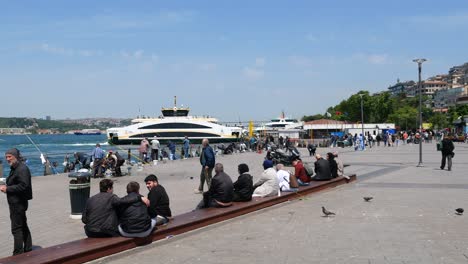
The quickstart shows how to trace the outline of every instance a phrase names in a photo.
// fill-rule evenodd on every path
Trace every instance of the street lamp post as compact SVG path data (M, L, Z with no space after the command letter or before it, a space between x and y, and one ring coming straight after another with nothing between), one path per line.
M422 154L422 96L421 77L421 73L422 63L426 61L426 59L422 58L418 59L415 59L412 61L418 64L418 75L419 79L418 83L419 99L419 131L420 135L419 144L419 162L417 166L418 167L423 167Z
M361 101L361 125L362 133L362 137L363 141L365 139L364 130L364 122L363 107L363 94L359 94Z

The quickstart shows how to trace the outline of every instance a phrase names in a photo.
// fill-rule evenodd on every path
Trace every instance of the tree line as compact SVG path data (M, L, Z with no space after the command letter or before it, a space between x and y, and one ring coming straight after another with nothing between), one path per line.
M397 96L393 96L387 91L375 94L371 94L367 91L359 91L358 93L351 95L348 99L342 100L339 104L329 107L324 114L317 114L303 117L302 120L306 122L324 118L355 123L361 123L361 96L362 98L362 105L364 116L364 123L393 123L402 130L412 130L418 128L418 118L419 97L407 97L404 93ZM423 123L430 123L433 129L439 129L452 127L454 121L468 114L468 105L452 106L444 113L434 111L431 107L432 102L429 97L423 95L422 102L422 109Z

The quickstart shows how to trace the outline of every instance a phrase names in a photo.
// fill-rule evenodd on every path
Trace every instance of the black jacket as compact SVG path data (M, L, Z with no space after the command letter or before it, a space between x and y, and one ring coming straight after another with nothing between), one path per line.
M321 158L315 162L315 169L316 177L315 175L313 179L318 180L327 180L331 179L332 175L331 176L330 166L328 160Z
M328 159L330 169L331 177L334 178L338 177L338 173L337 171L338 169L336 161L333 159L329 160Z
M9 204L22 203L26 202L32 199L32 193L31 176L29 168L22 162L18 162L12 166L9 175L6 180L7 190L7 199Z
M150 201L150 205L148 208L148 212L151 218L153 218L157 216L157 215L165 217L170 217L172 216L171 211L169 205L169 198L166 192L164 187L158 184L155 188L151 189L149 193L148 194L148 198Z
M115 194L104 192L100 192L87 200L86 206L82 216L82 221L85 225L85 230L96 233L100 233L107 234L111 236L118 236L118 223L117 211L121 205L135 203L142 200L137 196L127 196L120 198Z
M454 149L454 146L453 141L447 138L444 138L441 143L442 144L442 148L441 150L443 155L448 155L452 153Z
M146 205L141 201L141 196L137 193L132 192L123 198L130 197L139 200L130 204L121 205L119 211L119 221L122 229L127 233L138 233L143 232L147 230L151 227L151 219L148 213L148 209Z
M220 172L213 177L211 181L211 185L208 191L206 192L209 197L223 203L228 203L232 202L233 196L233 184L231 179L230 176L223 172Z
M247 173L244 173L239 176L237 181L233 184L234 188L234 201L249 201L252 199L252 195L254 190L253 185L253 179L251 175Z

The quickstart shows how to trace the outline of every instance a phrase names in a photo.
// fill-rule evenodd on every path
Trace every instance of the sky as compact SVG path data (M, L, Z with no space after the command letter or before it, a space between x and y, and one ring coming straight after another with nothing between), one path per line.
M50 116L54 119L97 117L131 118L140 115L159 116L161 107L173 107L173 97L177 96L179 105L189 106L193 115L212 115L223 121L268 120L279 116L282 111L294 118L320 113L361 90L376 92L385 90L397 80L417 80L417 65L411 61L415 58L429 59L423 66L423 78L446 73L450 67L468 62L468 1L367 1L276 1L272 0L244 1L161 1L135 0L129 1L111 0L49 1L8 1L0 0L0 117L40 117Z

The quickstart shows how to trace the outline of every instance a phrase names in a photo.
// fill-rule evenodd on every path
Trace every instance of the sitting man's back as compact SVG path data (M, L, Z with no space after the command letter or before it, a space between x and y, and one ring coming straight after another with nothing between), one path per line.
M203 194L203 200L198 204L197 209L212 207L224 207L231 206L232 204L234 189L232 181L229 175L227 175L224 171L223 165L220 163L215 164L215 169L216 175L212 179L210 187L208 191Z
M126 204L121 206L119 210L119 224L118 228L121 235L127 237L145 237L149 235L153 230L156 224L156 220L152 220L149 215L147 206L143 202L138 199L137 201L130 204ZM127 191L128 195L124 197L138 198L142 197L139 193L140 185L136 182L133 181L127 184Z
M320 154L316 154L316 158L317 160L315 163L315 167L316 177L315 175L312 179L317 181L326 180L330 180L332 177L328 160L323 159Z
M100 193L97 194L88 199L82 217L82 221L85 225L84 227L86 235L89 237L106 237L119 236L118 225L117 210L119 206L134 203L143 200L138 196L120 198L113 194L113 181L109 179L104 179L100 181Z

